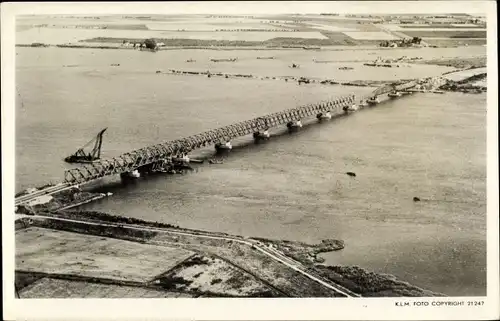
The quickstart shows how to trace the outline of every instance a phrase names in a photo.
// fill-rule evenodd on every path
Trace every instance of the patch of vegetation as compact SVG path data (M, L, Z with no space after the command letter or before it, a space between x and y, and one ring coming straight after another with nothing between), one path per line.
M188 268L194 266L201 265L205 265L209 264L209 262L206 258L196 255L184 261L177 265L177 269L183 269Z
M470 93L481 93L487 91L487 86L478 86L473 83L477 81L485 79L487 77L487 73L479 73L481 74L474 75L468 78L458 81L453 81L449 80L443 85L438 88L444 90L457 92Z
M344 242L340 240L329 239L327 240L323 240L318 244L310 244L302 242L283 240L271 240L263 238L255 238L255 239L274 246L286 255L304 264L309 265L316 263L320 263L324 261L323 259L318 257L317 254L340 250L344 248Z
M46 276L45 275L44 273L31 272L21 271L15 271L15 285L18 291L19 291L28 286L32 284L42 278Z
M119 226L118 227L114 227L98 225L92 225L78 222L74 222L51 220L34 220L33 225L53 229L66 231L84 234L88 234L122 239L142 242L154 237L159 233L156 232L124 228Z
M185 279L181 277L173 276L165 276L158 279L159 281L159 286L163 288L163 289L170 290L176 289L179 287L188 287L194 281L190 281Z
M453 67L459 69L470 69L477 68L486 67L487 58L485 55L480 57L461 58L459 57L455 58L443 59L435 59L418 62L419 63L444 66Z
M212 280L210 284L213 285L217 284L222 282L222 279L218 278L216 278Z
M274 292L274 291L269 290L265 290L263 291L257 292L250 295L250 297L265 298L282 297L282 295L280 295Z
M244 276L240 271L236 272L228 279L227 279L225 283L236 289L242 288L246 280L247 279L245 275Z
M341 285L350 290L363 296L380 297L378 296L399 297L412 297L435 296L445 296L442 294L421 289L406 282L398 280L394 276L390 275L378 274L373 272L369 272L359 267L355 266L346 267L344 266L317 266L316 268L322 276L327 278Z
M163 42L166 46L173 47L223 47L227 46L240 47L252 47L256 46L277 47L298 46L296 47L319 46L348 45L369 44L374 44L378 41L364 40L356 40L349 37L341 32L334 32L320 31L327 39L298 38L294 37L278 37L262 41L228 40L187 39L156 38L156 42ZM96 37L96 38L81 40L78 42L89 43L123 44L124 42L135 43L142 43L145 39L127 38ZM319 30L313 30L316 32Z

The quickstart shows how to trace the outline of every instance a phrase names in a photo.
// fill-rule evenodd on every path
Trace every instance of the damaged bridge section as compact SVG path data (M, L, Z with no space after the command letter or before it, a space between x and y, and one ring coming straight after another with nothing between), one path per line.
M355 103L355 95L350 95L336 99L282 111L215 129L191 136L146 147L126 153L114 158L101 160L65 171L65 184L80 184L108 176L132 172L146 166L171 160L174 157L181 157L198 148L213 144L223 144L235 138L265 131L271 128L284 124L288 125L308 117L329 113L335 115L343 113Z

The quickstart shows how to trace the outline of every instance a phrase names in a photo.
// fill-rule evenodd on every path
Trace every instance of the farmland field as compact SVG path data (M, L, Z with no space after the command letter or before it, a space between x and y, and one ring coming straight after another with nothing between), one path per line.
M183 290L191 290L196 289L203 292L207 291L235 296L244 296L268 290L268 288L252 275L245 273L224 261L218 258L202 257L201 260L202 264L191 265L174 270L171 275L177 277L190 281L191 283L183 288Z
M470 31L475 32L485 32L487 31L483 28L469 28L471 27L465 28L444 28L436 27L432 28L423 28L423 30L419 28L405 28L400 31L404 33L410 32L414 32L413 31L426 33L427 32L443 32L458 33L462 33Z
M427 37L431 38L435 37L442 38L486 38L486 30L479 30L463 31L459 30L435 31L426 30L412 31L408 31L404 30L403 32L410 37Z
M352 38L356 40L393 40L398 39L398 38L390 34L383 32L343 32L343 33Z
M185 250L142 244L115 239L78 234L61 231L38 228L30 228L16 232L16 269L26 271L33 271L49 273L70 274L78 274L91 277L100 277L138 281L146 281L161 273L168 270L179 262L193 254Z
M207 32L176 32L156 30L121 30L99 29L70 29L48 28L34 28L17 32L16 44L30 44L36 42L41 42L49 44L60 44L77 42L81 40L101 37L118 38L146 39L152 37L166 39L190 39L213 40L263 41L279 37L295 38L318 39L328 39L319 32L223 32L219 33Z
M425 42L429 44L429 45L433 45L441 47L464 46L464 45L473 46L482 46L486 45L488 39L484 38L478 38L474 39L474 38L463 39L445 38L446 39L440 38L423 38Z
M21 291L20 296L23 298L166 298L191 297L191 295L184 293L170 292L160 291L139 287L108 284L91 283L87 282L48 278L44 278L31 285Z
M422 25L416 24L405 24L397 26L404 30L413 29L445 29L449 30L460 29L480 29L485 27L481 25L469 24L458 24L438 25L426 25L420 24Z
M356 31L356 29L352 28L337 26L329 25L325 24L313 23L308 22L307 25L310 25L312 28L317 29L328 31L338 32L347 31Z

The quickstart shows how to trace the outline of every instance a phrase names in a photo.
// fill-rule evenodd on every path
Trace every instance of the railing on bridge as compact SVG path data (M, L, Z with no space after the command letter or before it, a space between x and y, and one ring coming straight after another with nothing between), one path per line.
M186 154L197 148L211 144L222 142L227 142L234 138L266 130L273 127L290 122L295 121L321 113L329 112L333 115L342 113L344 108L352 106L355 102L355 96L351 95L337 99L299 107L286 110L212 130L185 138L158 144L123 154L115 158L98 161L65 171L65 183L72 184L78 184L88 182L106 176L130 172L143 166L156 163L170 158Z

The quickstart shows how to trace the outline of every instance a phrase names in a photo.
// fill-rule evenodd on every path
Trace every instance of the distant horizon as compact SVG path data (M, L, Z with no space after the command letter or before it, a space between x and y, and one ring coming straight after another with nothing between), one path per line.
M306 2L298 1L269 2L235 1L219 2L215 1L210 3L200 2L128 2L106 3L81 3L83 4L65 2L57 3L52 2L42 3L5 3L4 7L12 10L14 14L49 14L82 15L108 15L113 14L156 15L160 12L166 12L159 15L194 14L242 15L305 14L336 13L341 14L388 14L392 15L423 14L452 14L457 8L457 2L447 1L337 1L310 1ZM488 15L491 1L459 1L461 14L476 15Z

